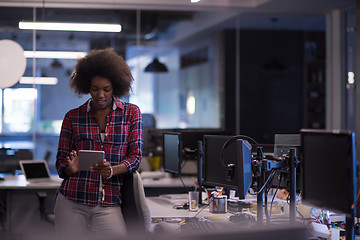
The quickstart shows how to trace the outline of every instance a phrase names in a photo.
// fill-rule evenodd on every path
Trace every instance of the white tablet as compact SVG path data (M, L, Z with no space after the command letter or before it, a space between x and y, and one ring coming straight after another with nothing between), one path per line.
M90 167L97 163L105 161L104 160L105 155L104 151L83 150L82 150L79 150L79 170L82 171L90 171Z

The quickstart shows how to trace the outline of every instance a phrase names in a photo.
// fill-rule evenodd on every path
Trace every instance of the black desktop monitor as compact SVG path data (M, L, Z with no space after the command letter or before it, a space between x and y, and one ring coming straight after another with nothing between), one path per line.
M165 132L167 133L163 133L163 167L165 172L168 172L176 175L180 175L181 173L182 152L181 135L180 133L170 132Z
M302 190L303 202L324 209L331 210L335 212L348 214L346 216L354 216L355 212L356 182L355 138L353 133L349 131L339 131L313 130L303 129L301 132L301 137L303 169L303 188Z
M225 143L234 137L230 136L212 135L205 135L203 140L204 146L203 171L203 186L219 186L231 189L237 190L239 199L244 199L249 189L252 182L252 171L251 162L252 158L251 149L251 145L245 140L237 139L229 144L223 151L223 159L221 159L221 152ZM234 163L233 168L232 179L229 178L228 170L227 166Z
M301 139L300 134L275 134L274 141L274 154L273 154L275 158L285 158L289 155L290 149L296 149L296 154L297 160L301 161L300 149L301 143ZM290 184L290 174L287 168L283 168L277 170L272 178L271 187L276 188L285 189L289 191L291 187ZM296 165L296 190L299 194L301 191L301 187L302 179L301 170L302 172L301 164Z
M184 150L194 150L198 148L197 142L199 141L203 141L204 134L205 135L229 135L231 134L224 131L223 131L215 129L182 129L175 131L181 133L182 142L182 146Z
M291 148L299 148L301 145L301 139L300 134L275 134L274 141L274 156L279 157L281 157L285 156L289 154Z

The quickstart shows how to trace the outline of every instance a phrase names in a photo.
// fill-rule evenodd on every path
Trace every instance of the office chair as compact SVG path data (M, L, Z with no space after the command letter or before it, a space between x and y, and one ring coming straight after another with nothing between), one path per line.
M142 234L150 232L151 218L149 208L146 202L144 190L140 175L137 171L132 173L125 175L123 179L123 185L121 189L122 199L122 203L121 207L125 222L128 234Z

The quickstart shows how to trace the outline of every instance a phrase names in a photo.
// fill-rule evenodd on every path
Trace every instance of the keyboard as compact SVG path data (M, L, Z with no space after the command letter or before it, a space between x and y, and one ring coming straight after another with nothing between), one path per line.
M183 223L185 224L180 225L180 228L181 232L204 232L217 230L223 228L219 224L207 221L190 221L188 222Z

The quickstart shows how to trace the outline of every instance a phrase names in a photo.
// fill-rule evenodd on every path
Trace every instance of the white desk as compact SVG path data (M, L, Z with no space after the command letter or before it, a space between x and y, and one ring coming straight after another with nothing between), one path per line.
M5 181L0 181L0 189L51 189L58 188L63 180L56 175L51 176L53 182L37 183L32 184L26 181L24 175L20 175L14 176L5 176ZM144 188L179 188L184 187L189 187L194 186L197 179L194 177L184 177L182 178L184 185L179 178L164 177L166 178L161 178L157 180L150 178L146 178L142 180Z
M57 175L53 175L52 178L53 182L37 183L32 184L26 181L24 175L18 175L16 176L5 176L5 180L0 181L0 188L1 196L0 201L4 201L4 205L6 208L6 229L8 234L17 235L23 234L27 229L32 228L29 230L40 228L52 229L54 227L51 224L41 219L40 216L39 205L40 207L39 198L36 192L45 192L48 196L45 202L46 212L52 212L55 201L55 197L57 190L60 185L62 180ZM165 192L173 190L184 189L184 185L179 178L162 178L158 180L148 178L143 180L144 190L152 192L161 190L161 192ZM196 178L188 177L184 177L183 180L185 187L190 187L194 185Z
M146 197L147 201L150 211L152 217L193 217L196 215L200 217L217 216L222 217L226 217L232 215L229 213L220 213L214 214L210 212L209 206L204 205L199 207L199 210L203 209L198 215L198 211L194 212L187 209L174 209L173 206L176 205L181 205L187 202L187 194L179 194L179 198L172 201L168 199L160 197Z
M28 184L25 180L23 176L12 176L3 181L0 182L0 189L2 192L6 191L7 211L7 216L11 216L7 220L7 228L12 236L19 237L24 236L24 231L33 231L35 235L38 229L45 229L50 232L54 230L51 224L40 219L39 202L36 192L39 191L45 191L48 193L49 207L53 207L54 199L55 194L60 183L60 182L52 184ZM182 194L182 196L174 202L160 197L147 197L146 200L149 206L150 212L152 217L169 217L173 218L180 217L193 217L196 215L199 217L219 217L224 219L230 216L230 213L216 214L210 213L209 207L205 207L200 213L196 212L192 212L187 209L174 209L173 206L182 204L187 202L187 194ZM158 187L183 186L181 181L176 178L158 180L146 179L143 182L145 187ZM195 178L188 178L183 182L192 187ZM201 205L199 209L202 209Z
M202 207L199 208L200 213L182 209L174 209L173 205L186 201L186 194L182 194L184 197L182 202L180 198L175 202L159 197L147 197L147 201L152 218L165 218L159 221L165 221L166 231L157 233L156 230L154 235L155 237L149 236L149 240L155 239L159 240L166 239L181 240L185 239L192 240L204 239L211 240L217 240L221 239L234 240L245 239L260 240L269 239L286 240L290 239L295 240L305 240L306 229L305 225L300 225L292 226L288 224L279 224L271 226L257 224L246 226L238 224L227 223L227 227L221 230L216 230L210 232L196 233L189 232L185 233L180 231L180 225L177 223L187 217L203 217L214 221L219 221L225 224L227 220L227 218L233 214L229 212L225 213L211 213L208 206L202 209ZM152 226L153 230L157 224L153 222Z
M44 202L44 210L49 213L53 211L53 207L54 205L56 192L61 183L61 179L56 176L52 176L52 181L32 183L27 182L23 174L16 176L5 176L5 180L0 181L1 201L4 201L4 205L6 208L6 224L5 229L7 237L18 237L20 238L27 234L45 229L50 231L53 227L52 224L41 219L40 209L40 201L38 196L38 192L44 192L48 196Z
M0 182L0 189L10 190L19 189L48 189L57 189L60 185L62 181L57 175L52 175L51 178L52 181L46 182L41 183L41 182L34 183L30 183L26 180L24 175L19 175L15 176L11 175L12 176L5 176L5 180L1 181Z

